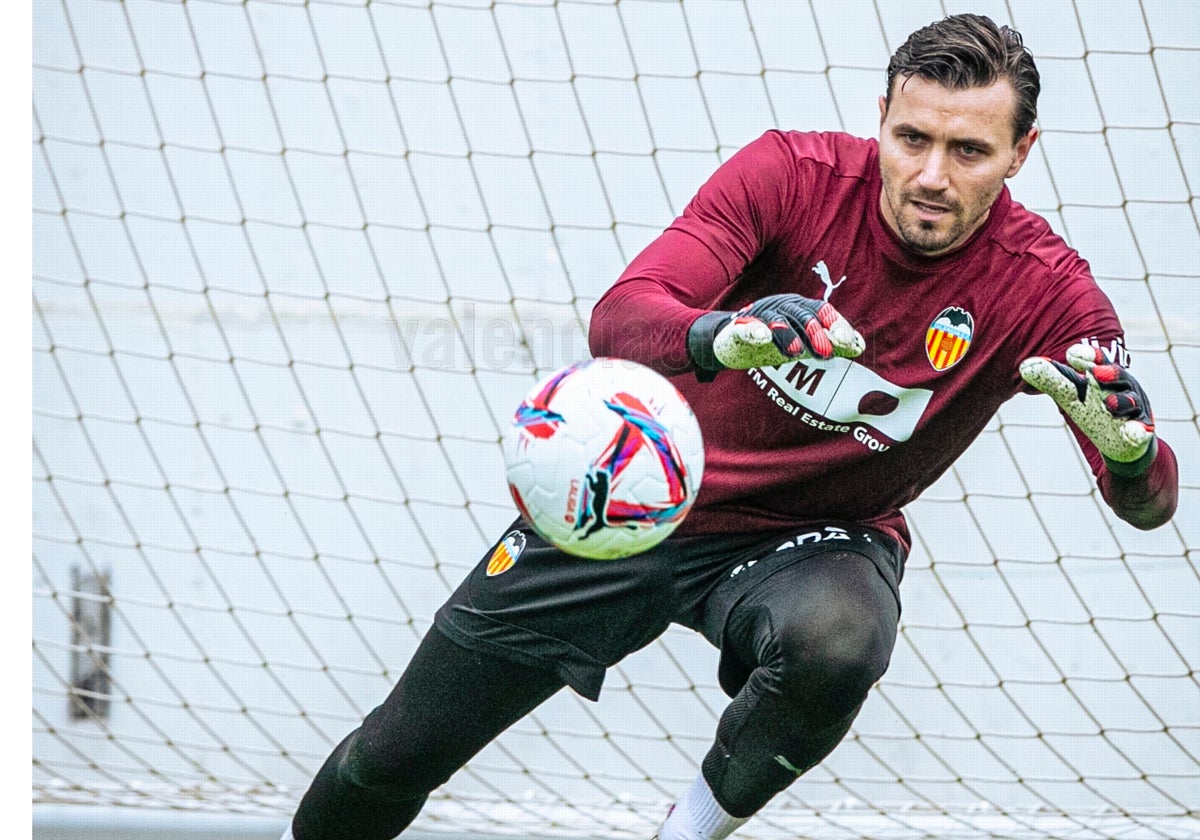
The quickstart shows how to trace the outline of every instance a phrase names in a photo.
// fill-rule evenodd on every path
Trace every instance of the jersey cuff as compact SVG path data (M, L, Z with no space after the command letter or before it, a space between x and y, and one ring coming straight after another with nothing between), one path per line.
M687 343L688 355L696 366L697 379L702 382L712 381L715 377L716 373L727 368L715 357L714 343L717 332L728 322L731 313L717 311L707 313L696 319L689 328L687 334Z

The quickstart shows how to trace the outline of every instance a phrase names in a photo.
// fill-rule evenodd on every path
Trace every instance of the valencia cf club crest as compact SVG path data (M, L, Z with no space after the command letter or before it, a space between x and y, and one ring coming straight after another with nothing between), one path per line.
M495 548L487 563L486 572L488 577L499 575L510 569L515 563L526 547L526 537L522 532L514 530L507 534Z
M934 369L938 371L945 371L957 364L967 352L972 341L974 330L974 323L972 315L961 307L948 307L941 312L930 325L926 333L925 346L927 356Z

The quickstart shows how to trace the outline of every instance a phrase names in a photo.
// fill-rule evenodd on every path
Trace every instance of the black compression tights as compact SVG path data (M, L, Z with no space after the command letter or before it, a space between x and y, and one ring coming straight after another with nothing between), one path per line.
M429 795L495 737L561 688L564 683L553 673L465 649L436 630L430 630L386 701L367 716L361 726L342 741L322 766L302 800L292 823L295 840L391 840L414 820Z
M719 803L734 816L749 816L795 779L796 773L814 766L841 741L872 685L885 670L895 640L898 609L890 590L867 559L854 553L840 552L810 557L775 574L747 594L732 611L727 626L725 655L739 658L746 678L719 722L716 740L702 767ZM388 698L327 759L302 801L293 822L295 840L390 840L414 820L429 794L501 732L563 687L556 674L465 649L432 629Z
M716 739L701 767L718 802L732 816L750 816L803 773L823 760L841 742L871 689L887 668L896 637L899 609L891 590L868 559L854 552L831 552L807 558L771 576L736 604L725 627L725 654L739 657L747 676L735 695L719 721Z

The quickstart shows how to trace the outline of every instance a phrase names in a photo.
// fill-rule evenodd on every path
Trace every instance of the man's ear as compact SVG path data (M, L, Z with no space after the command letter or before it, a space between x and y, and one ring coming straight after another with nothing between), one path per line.
M878 101L880 113L880 124L881 128L886 117L887 111L887 97L883 95L880 95Z
M1036 126L1032 126L1028 133L1019 139L1015 145L1014 150L1014 159L1005 177L1010 178L1014 177L1020 170L1023 166L1033 146L1040 134L1039 130Z

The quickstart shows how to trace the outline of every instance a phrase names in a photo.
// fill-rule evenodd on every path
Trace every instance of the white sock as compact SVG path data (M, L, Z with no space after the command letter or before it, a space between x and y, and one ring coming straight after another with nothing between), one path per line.
M710 788L701 773L669 814L659 833L659 840L723 840L747 821L750 817L732 817L716 801Z

